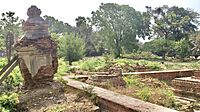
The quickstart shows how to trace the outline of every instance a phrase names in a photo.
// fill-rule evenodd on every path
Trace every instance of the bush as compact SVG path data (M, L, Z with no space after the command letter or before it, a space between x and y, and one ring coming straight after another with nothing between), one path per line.
M81 69L87 71L93 71L91 72L97 71L106 67L106 63L103 59L99 58L94 59L96 58L91 58L85 61L81 61L80 66Z
M61 76L65 74L68 70L69 66L68 68L69 65L67 65L63 58L60 58L58 61L58 66L59 64L58 69L56 75L57 76Z
M149 101L152 94L152 90L150 88L146 87L136 93L136 96L143 100L144 101Z
M176 41L175 47L175 51L177 56L180 56L178 57L182 59L189 56L190 56L191 52L191 48L192 49L190 44L189 41L188 41L184 39L181 40L177 42Z
M12 112L16 111L16 105L18 102L18 94L16 93L5 93L1 95L0 96L0 111L3 112Z
M8 76L4 81L3 80L2 86L4 90L3 91L6 91L11 90L18 86L22 83L23 79L19 69L19 67L16 67ZM0 58L0 69L2 69L7 63L7 59L5 58ZM1 91L3 90L0 90Z
M63 34L65 35L61 37L59 47L59 52L62 57L64 57L65 60L69 61L69 65L73 65L72 64L73 61L77 61L82 58L84 57L85 49L85 45L83 39L80 38L75 36L74 34Z

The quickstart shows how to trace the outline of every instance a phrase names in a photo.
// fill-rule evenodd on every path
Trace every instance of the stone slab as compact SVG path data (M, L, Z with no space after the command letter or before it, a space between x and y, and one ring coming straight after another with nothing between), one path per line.
M95 87L94 85L94 93L97 94L97 95L100 100L99 100L101 105L102 105L110 112L176 112L178 111L174 110L167 108L154 104L137 99L123 95L120 94L115 92L98 87ZM68 81L67 85L80 90L83 90L83 87L90 87L91 85L81 82L70 79L68 77L64 77L63 76L64 80Z

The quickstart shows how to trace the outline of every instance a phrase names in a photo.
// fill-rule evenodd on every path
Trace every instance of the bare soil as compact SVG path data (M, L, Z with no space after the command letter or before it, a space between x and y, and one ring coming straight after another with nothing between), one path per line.
M43 86L43 88L33 89L35 90L23 91L19 99L18 109L18 112L96 112L97 109L98 111L98 107L94 105L94 103L90 100L88 98L84 97L78 100L78 94L81 92L69 87L65 87L59 83L58 82L54 82L47 86Z

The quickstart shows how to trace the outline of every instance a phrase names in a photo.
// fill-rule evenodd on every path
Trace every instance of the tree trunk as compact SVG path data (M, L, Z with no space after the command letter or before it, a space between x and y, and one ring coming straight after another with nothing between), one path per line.
M165 52L162 56L162 60L165 60L166 56Z
M72 66L72 61L69 61L69 65Z
M119 46L119 42L116 38L116 43L115 54L115 58L119 58L121 54L120 45Z

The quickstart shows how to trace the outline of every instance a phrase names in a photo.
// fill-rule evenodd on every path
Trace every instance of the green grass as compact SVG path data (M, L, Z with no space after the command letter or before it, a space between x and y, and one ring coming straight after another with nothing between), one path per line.
M126 89L128 90L123 90L122 93L128 91L134 91L131 93L124 93L127 95L138 98L144 101L147 101L152 103L161 105L167 107L171 107L171 108L175 106L175 96L170 88L167 84L156 79L150 78L141 78L137 76L128 76L123 78L126 82Z
M100 70L105 68L106 66L106 61L101 57L97 57L99 58L89 58L84 60L80 60L80 61L74 63L74 65L79 67L81 70L94 72L95 71L100 71Z
M118 65L122 68L123 72L134 71L134 69L130 67L132 66L136 66L138 65L147 67L150 71L170 70L175 70L192 69L200 69L200 61L183 62L177 61L179 62L167 61L157 61L141 60L125 59L127 58L119 59L109 59L109 60L103 57L93 57L91 58L86 58L82 60L76 62L75 61L73 65L77 67L80 70L93 72L98 71L106 71L109 67ZM126 66L131 66L128 68L124 66ZM127 69L129 70L126 70Z

